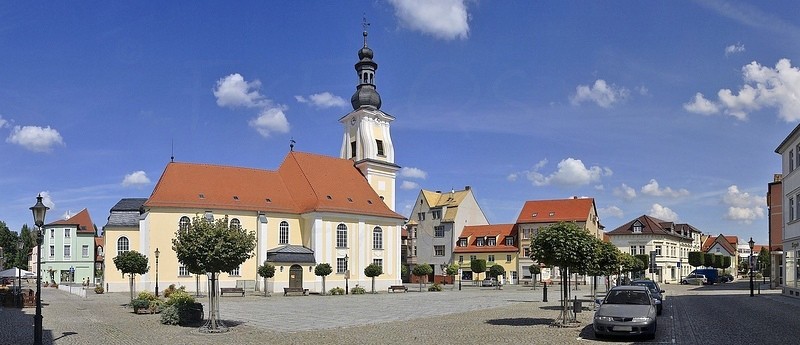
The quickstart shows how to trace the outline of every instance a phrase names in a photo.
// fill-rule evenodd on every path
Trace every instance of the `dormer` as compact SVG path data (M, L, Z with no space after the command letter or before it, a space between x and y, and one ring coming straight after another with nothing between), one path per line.
M632 228L633 233L641 233L643 228L643 226L641 222L637 220L633 223Z
M476 246L481 247L485 245L485 238L481 237L477 237L479 238L476 238Z
M497 237L495 236L487 236L486 238L487 246L496 246L497 244Z
M459 237L457 244L458 247L467 247L468 245L468 237Z

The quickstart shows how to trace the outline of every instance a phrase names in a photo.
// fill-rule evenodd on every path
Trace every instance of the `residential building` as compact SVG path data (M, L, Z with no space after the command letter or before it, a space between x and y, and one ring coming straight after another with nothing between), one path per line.
M269 282L268 291L287 287L301 287L320 293L323 279L314 274L314 266L320 263L329 263L335 272L326 278L326 288L371 284L371 279L363 274L369 264L382 264L384 273L375 279L376 288L381 289L400 283L401 230L406 218L394 212L395 198L395 176L399 166L394 163L394 147L390 133L390 124L395 118L381 110L381 99L375 88L374 79L377 64L372 60L374 52L368 47L364 31L364 45L358 52L359 61L354 65L360 81L351 100L353 111L339 118L344 131L339 158L290 150L276 170L193 163L169 162L150 196L143 204L137 231L124 230L131 249L136 249L152 259L157 248L159 252L159 285L165 287L170 284L183 285L192 290L196 278L178 260L171 243L175 233L180 227L189 227L196 216L212 219L225 219L228 224L255 232L257 240L255 254L237 269L220 274L219 286L226 287L251 285L258 289L262 280L257 274L257 267L266 261L276 266L275 276ZM152 291L155 281L153 269L141 277L139 287ZM121 237L112 237L110 230L105 243L116 243ZM126 289L124 282L116 281L114 289Z
M94 247L95 229L87 208L66 219L55 221L43 226L44 237L42 247L42 271L44 280L60 284L65 283L81 284L85 281L91 283L95 281L95 258Z
M782 205L783 199L782 174L774 174L773 181L768 184L767 198L768 214L768 234L771 266L770 279L770 288L778 287L783 285L783 249L782 245L783 231L783 218Z
M421 190L410 215L407 227L409 238L410 255L406 262L410 272L416 264L427 263L433 268L433 273L427 278L429 282L450 281L451 277L446 276L443 267L454 263L453 252L456 242L462 235L463 227L473 225L485 225L489 224L474 195L471 186L466 186L463 190L446 192ZM411 281L416 282L419 277L411 275Z
M516 221L519 230L518 233L519 261L517 270L524 281L532 279L529 266L537 263L530 259L530 242L540 228L563 222L573 222L588 232L593 236L601 240L603 239L603 227L598 216L594 198L583 198L574 197L565 199L526 201L522 208ZM556 279L557 270L552 271L548 268L541 268L541 280Z
M731 259L731 267L725 270L734 275L738 272L741 260L747 260L750 252L749 245L744 245L744 248L738 244L739 240L737 236L726 236L721 234L717 236L708 236L701 246L701 252L717 255L729 256Z
M464 227L459 237L454 252L462 273L460 277L462 281L468 281L484 279L487 275L473 272L471 268L471 261L478 259L486 259L487 270L495 264L501 265L506 273L504 278L505 284L515 284L518 280L518 259L519 249L517 245L517 228L515 224L499 224L497 225L472 225Z
M634 255L650 255L651 252L655 252L655 259L656 272L649 274L652 279L661 283L676 283L693 269L688 263L688 253L694 251L701 251L701 232L696 228L688 224L677 224L665 221L646 215L642 215L607 233L611 241L620 251Z

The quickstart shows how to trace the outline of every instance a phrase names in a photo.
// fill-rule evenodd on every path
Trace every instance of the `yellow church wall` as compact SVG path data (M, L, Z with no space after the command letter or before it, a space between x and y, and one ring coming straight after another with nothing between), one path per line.
M128 291L129 287L129 278L116 269L113 259L119 255L117 246L119 238L126 237L129 242L129 250L134 250L139 251L139 233L138 228L124 227L126 228L105 227L103 233L105 243L103 247L105 251L104 260L104 264L105 270L103 276L104 287L110 292Z

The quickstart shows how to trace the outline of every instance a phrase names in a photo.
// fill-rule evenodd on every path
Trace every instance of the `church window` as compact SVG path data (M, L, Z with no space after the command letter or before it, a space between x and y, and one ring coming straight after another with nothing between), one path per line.
M347 226L343 224L339 224L337 227L336 242L337 248L347 248Z
M184 231L188 231L190 226L190 221L189 217L185 216L184 216L180 218L179 223L179 230Z
M128 238L123 236L118 239L117 244L117 253L118 255L129 251L129 242Z
M357 142L353 141L351 143L351 157L356 157L356 143Z
M383 249L383 242L382 229L379 227L375 227L373 231L373 249Z
M236 218L232 218L230 222L230 227L231 229L240 230L241 228L241 221Z
M344 274L347 269L347 259L343 258L337 258L337 273L340 274Z
M279 244L288 244L289 242L289 226L288 222L284 221L283 220L280 224L279 229Z
M384 148L382 140L376 140L377 148L377 155L380 156L385 156Z

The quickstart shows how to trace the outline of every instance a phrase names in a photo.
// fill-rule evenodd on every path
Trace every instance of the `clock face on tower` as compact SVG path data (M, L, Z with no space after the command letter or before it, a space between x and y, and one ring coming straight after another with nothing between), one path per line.
M355 117L352 117L350 123L352 124L350 125L355 125L356 121Z

